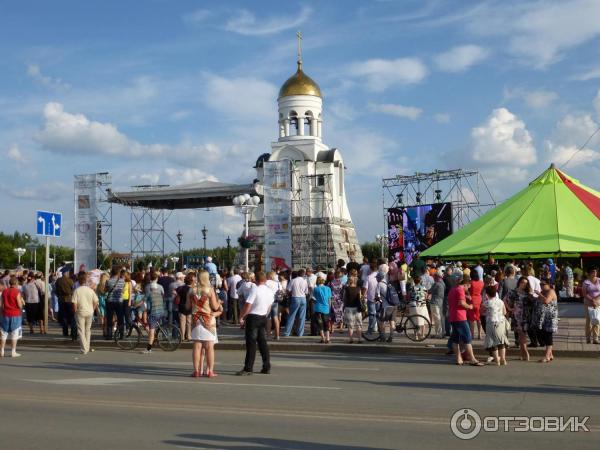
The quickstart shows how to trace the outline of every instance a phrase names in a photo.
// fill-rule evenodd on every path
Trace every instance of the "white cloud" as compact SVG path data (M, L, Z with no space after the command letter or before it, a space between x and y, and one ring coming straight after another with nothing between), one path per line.
M471 132L472 146L472 156L475 161L485 165L498 164L522 167L532 165L537 161L536 150L533 144L533 140L524 123L506 108L498 108L493 111L485 123L478 127L473 128Z
M115 125L108 123L103 123L90 120L82 114L72 114L65 111L62 103L47 103L44 109L45 126L38 135L37 139L45 149L61 153L72 154L101 154L130 156L157 155L164 152L165 146L159 144L145 145L130 139L118 130Z
M575 81L586 81L594 79L600 78L600 67L595 67L597 68L593 68L572 76L568 79Z
M206 90L204 98L207 105L229 117L231 121L251 123L276 123L277 118L275 101L277 96L277 87L272 84L260 79L244 77L236 78L227 78L215 75L206 75Z
M368 106L371 111L378 112L412 120L415 120L419 118L423 111L422 109L417 107L411 106L406 106L398 104L373 104L373 103Z
M600 137L598 133L586 144L584 148L581 148L597 130L599 126L590 114L580 114L578 115L568 114L557 123L553 131L550 139L546 140L545 145L548 159L559 165L563 165L569 161L569 167L575 167L589 164L600 159L600 152L592 149L594 147L598 148L600 144Z
M444 124L450 123L451 117L449 113L438 113L434 115L434 119L439 123Z
M530 108L535 109L543 109L548 107L558 98L558 94L555 92L543 89L533 90L528 90L520 88L516 88L514 89L506 89L504 93L505 99L509 100L515 98L522 99L525 104Z
M505 36L508 41L508 51L522 59L526 63L539 68L545 67L562 59L568 50L600 36L600 3L596 0L553 0L514 3L510 2L501 3L491 2L483 5L474 14L467 17L467 29L476 34L484 36Z
M453 47L449 50L434 57L434 60L439 69L446 72L456 73L465 71L472 66L479 63L487 58L490 53L488 49L475 45L465 45Z
M35 64L29 64L27 67L27 74L34 80L44 86L54 89L68 89L70 86L59 78L53 78L43 74L39 65Z
M312 9L308 7L303 6L298 14L295 11L288 16L274 16L261 20L257 19L254 13L244 9L239 11L226 22L225 29L243 35L266 35L280 32L291 29L296 29L307 21L310 17L312 13Z
M172 168L165 168L164 173L169 184L182 184L197 183L201 181L219 181L216 177L205 172L199 169L193 168L180 169Z
M12 184L9 186L3 183L0 183L0 191L13 198L20 200L50 201L54 201L62 198L70 192L72 193L71 187L61 182L52 182L48 183L44 183L38 186L29 186L22 188L16 187Z
M19 163L23 163L28 162L17 145L13 145L7 150L6 154L7 158L15 162Z
M400 58L391 60L381 59L372 59L362 62L358 62L349 66L349 73L356 77L364 78L368 89L375 92L381 92L394 85L402 85L420 83L427 75L427 68L419 58Z
M196 144L187 139L177 145L157 144L143 144L125 135L113 124L94 121L89 119L84 114L73 114L65 111L63 105L59 103L48 103L44 109L45 122L42 130L37 134L36 138L43 148L49 151L65 154L85 156L96 155L105 155L129 158L165 157L184 165L189 166L212 164L221 160L223 153L218 145L213 143Z

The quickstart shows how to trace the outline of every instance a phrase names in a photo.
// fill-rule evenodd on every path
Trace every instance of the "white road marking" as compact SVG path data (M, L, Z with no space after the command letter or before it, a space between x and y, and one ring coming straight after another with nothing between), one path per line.
M212 380L205 383L194 380L167 380L139 378L94 377L90 378L80 378L56 380L31 379L26 381L49 384L60 385L97 386L107 386L131 383L166 383L189 384L193 383L199 386L240 386L270 388L301 389L318 390L343 390L339 387L317 386L287 385L271 384L240 383L218 382Z
M274 368L280 367L283 368L300 368L317 369L340 370L363 371L380 371L379 368L346 367L331 366L323 365L318 363L298 361L278 361L272 361ZM149 361L137 361L138 364L144 364L166 366L189 366L190 362L171 362ZM225 363L215 362L215 366L240 366L240 363Z

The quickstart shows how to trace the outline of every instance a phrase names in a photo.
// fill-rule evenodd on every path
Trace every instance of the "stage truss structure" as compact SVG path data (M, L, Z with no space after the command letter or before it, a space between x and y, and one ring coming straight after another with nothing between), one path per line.
M113 217L112 210L112 204L108 199L108 194L112 188L112 176L109 172L96 173L96 245L97 263L98 267L102 266L106 258L113 252L112 228Z
M141 207L130 204L130 250L132 265L138 258L142 258L148 255L153 256L160 256L164 261L165 255L165 245L168 241L176 247L178 243L167 233L167 223L173 212L172 210L158 209ZM166 185L140 185L131 187L135 190L142 190L153 189L168 186Z
M427 173L418 172L412 175L398 175L394 177L382 179L383 215L384 219L383 230L385 236L387 232L387 209L448 202L452 204L453 231L457 230L479 217L487 210L496 206L496 202L484 179L478 171L458 169L453 170L437 170Z

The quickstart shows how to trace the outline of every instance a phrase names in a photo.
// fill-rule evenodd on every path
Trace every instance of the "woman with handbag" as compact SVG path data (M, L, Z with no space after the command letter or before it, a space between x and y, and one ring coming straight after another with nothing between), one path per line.
M486 316L486 325L484 342L484 346L490 353L496 365L507 365L506 356L506 349L510 344L506 332L510 331L510 325L506 317L506 308L504 302L498 297L496 286L486 286L484 290L485 294L485 301L481 304ZM478 272L474 271L471 273L475 274Z
M529 361L529 353L527 347L527 338L529 329L531 325L531 305L533 301L533 292L531 288L530 283L527 277L521 276L517 283L517 288L512 290L507 297L507 309L512 315L514 328L518 337L521 356L521 360Z
M557 331L558 321L558 317L557 296L554 290L551 286L549 279L542 279L541 284L541 291L536 300L534 316L534 322L537 328L538 340L539 343L546 346L545 357L538 362L545 363L551 362L554 358L553 353L553 333Z
M216 317L222 315L223 309L218 300L214 289L210 281L209 273L206 271L200 271L199 276L198 289L192 288L188 294L186 301L191 305L192 325L192 330L191 335L193 342L193 362L194 370L191 376L196 378L204 375L205 376L211 378L218 376L214 371L214 344L218 342L216 323ZM206 370L204 370L204 360L206 360Z
M357 275L349 277L347 286L343 290L342 296L344 305L344 320L348 328L349 338L349 343L353 344L353 333L357 331L357 343L361 344L362 328L362 322L363 318L362 314L364 310L364 305L362 301L361 289L357 286L358 280ZM353 271L354 275L357 271Z

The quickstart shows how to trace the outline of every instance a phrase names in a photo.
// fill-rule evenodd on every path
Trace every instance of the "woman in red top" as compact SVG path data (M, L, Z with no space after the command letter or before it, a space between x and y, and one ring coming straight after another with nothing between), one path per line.
M467 311L467 318L472 336L475 337L475 323L477 326L477 339L481 340L481 331L482 327L480 315L480 309L482 301L482 294L484 287L484 282L479 279L479 275L477 271L471 271L471 282L469 290L472 305L473 309Z
M9 287L2 292L0 307L2 311L1 334L1 340L0 357L4 357L6 340L10 334L12 348L11 357L17 357L22 356L16 350L17 342L21 334L22 318L22 309L25 303L17 286L18 282L16 277L12 276L9 281Z

